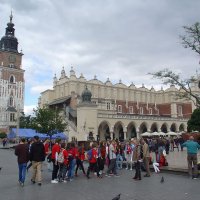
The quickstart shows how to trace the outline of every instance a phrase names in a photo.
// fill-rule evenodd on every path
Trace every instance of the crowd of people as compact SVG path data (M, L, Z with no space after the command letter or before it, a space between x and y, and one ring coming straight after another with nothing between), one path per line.
M51 184L64 183L68 181L73 181L75 177L79 176L81 172L78 171L81 170L83 175L89 180L91 177L91 171L97 178L110 177L114 176L119 178L119 170L123 169L130 170L136 169L132 178L137 181L142 180L141 170L146 172L144 177L151 177L150 166L151 164L155 172L159 174L161 166L167 166L168 164L166 156L170 151L174 151L175 147L179 152L179 148L187 147L189 151L188 154L191 162L195 165L195 155L197 155L197 150L200 149L200 145L191 138L189 142L185 142L179 138L168 138L145 139L143 138L139 139L133 138L130 140L125 142L121 142L117 140L110 140L98 142L91 142L87 150L87 152L83 143L78 146L77 143L66 143L57 138L53 143L47 139L43 143L37 135L33 139L27 142L23 137L15 149L15 154L18 158L19 174L19 182L22 187L24 185L26 174L30 167L32 167L32 176L31 180L32 184L37 183L40 187L42 184L42 167L44 160L47 165L48 170L52 171ZM190 172L193 178L197 178L197 173L196 169L194 173ZM88 167L86 171L84 162L86 159L88 163ZM193 141L192 145L190 141ZM30 164L26 163L30 162Z

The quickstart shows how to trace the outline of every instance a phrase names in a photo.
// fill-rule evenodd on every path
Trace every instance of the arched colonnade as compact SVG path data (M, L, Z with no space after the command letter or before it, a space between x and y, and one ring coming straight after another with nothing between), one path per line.
M108 138L114 139L118 139L121 141L132 138L136 137L139 138L141 133L148 132L162 132L166 133L171 131L175 132L186 131L187 126L185 122L175 122L171 121L167 122L158 122L142 121L138 122L132 121L127 123L127 122L120 121L110 122L108 120L104 120L99 122L98 129L98 135L100 140L104 140Z

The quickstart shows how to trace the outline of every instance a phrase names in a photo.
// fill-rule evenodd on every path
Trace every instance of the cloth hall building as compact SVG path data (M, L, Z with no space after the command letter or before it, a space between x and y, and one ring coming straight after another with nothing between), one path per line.
M96 76L91 80L87 80L82 74L78 77L72 67L68 76L63 66L59 79L55 76L53 79L53 89L49 89L41 93L38 104L40 108L46 105L53 108L61 108L69 125L69 139L75 138L79 141L85 141L91 138L103 140L108 137L122 140L134 137L140 137L140 134L146 132L162 132L166 133L170 131L177 132L187 130L187 122L190 117L192 112L195 108L192 102L174 98L175 93L180 92L173 84L168 89L156 91L153 87L149 90L144 85L138 89L133 83L129 86L124 85L121 80L117 84L113 84L108 78L106 82L99 81ZM199 92L198 84L194 83L192 87L193 90Z

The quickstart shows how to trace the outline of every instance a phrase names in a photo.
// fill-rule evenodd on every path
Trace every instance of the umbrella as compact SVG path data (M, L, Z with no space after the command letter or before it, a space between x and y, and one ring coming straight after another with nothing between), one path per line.
M151 136L151 133L147 132L143 133L142 132L141 136Z
M153 131L152 136L160 136L160 133L156 132L154 132Z
M173 132L168 132L167 135L170 136L177 136L177 133Z
M163 132L159 132L160 136L165 136L167 135Z

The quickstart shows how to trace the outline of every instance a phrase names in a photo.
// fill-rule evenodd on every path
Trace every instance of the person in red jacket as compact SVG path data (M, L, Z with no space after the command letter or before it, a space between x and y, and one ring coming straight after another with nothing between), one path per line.
M88 151L92 152L91 153L90 157L91 156L90 158L88 154L88 158L89 164L86 177L89 179L90 178L89 175L91 170L94 169L95 172L97 172L97 176L98 178L102 178L102 176L100 176L99 171L99 169L97 163L98 154L97 149L95 144L93 142L92 147L92 149ZM89 155L89 152L88 153Z
M59 179L59 182L66 182L65 178L66 176L67 168L69 163L68 160L68 153L66 149L64 148L66 148L66 144L65 143L61 143L61 147L59 155L61 152L63 157L63 162L60 162L59 165L59 177L58 175Z
M45 152L46 161L47 165L47 168L50 172L51 170L51 162L48 162L48 157L51 152L50 147L50 143L49 139L46 139L43 144L44 144Z
M71 181L73 180L75 171L76 160L78 156L78 150L75 144L76 143L71 143L71 147L68 152L69 154L69 168L67 176L68 176L68 180Z
M59 166L57 161L58 155L60 151L60 141L61 141L60 139L56 139L55 143L52 148L52 155L51 157L53 164L52 178L51 183L58 183L57 179L58 169L59 171Z
M78 156L76 160L76 164L77 164L75 172L75 176L77 176L77 172L79 168L79 166L82 170L84 175L86 174L85 171L83 164L83 162L85 159L85 154L84 145L83 143L81 147L79 147L78 152Z
M105 142L104 141L100 142L100 144L98 150L98 155L99 153L98 158L99 173L102 174L103 174L104 167L106 158L106 149Z

